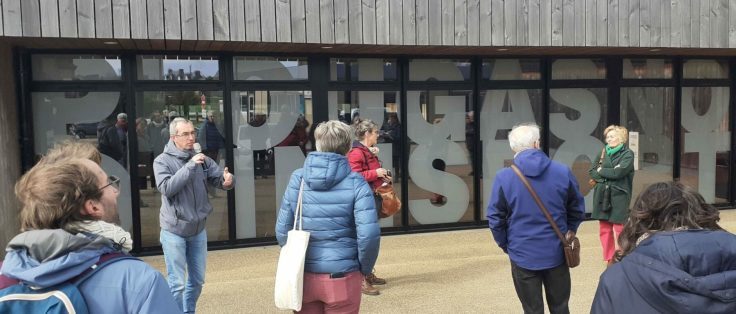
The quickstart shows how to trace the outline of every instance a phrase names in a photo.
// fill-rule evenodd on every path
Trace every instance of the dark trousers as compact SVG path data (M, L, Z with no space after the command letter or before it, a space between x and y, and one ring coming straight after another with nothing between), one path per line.
M568 302L571 291L571 283L569 269L564 263L554 268L534 271L522 268L511 262L512 270L512 276L516 292L519 299L526 314L544 314L544 307L542 293L543 286L550 313L555 314L560 313L569 314Z

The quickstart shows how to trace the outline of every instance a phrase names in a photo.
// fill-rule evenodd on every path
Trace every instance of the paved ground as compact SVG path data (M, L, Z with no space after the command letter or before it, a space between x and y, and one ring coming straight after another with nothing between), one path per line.
M521 313L521 308L513 289L508 258L494 243L487 229L392 236L382 238L381 251L376 269L379 275L387 279L388 285L381 287L381 296L363 296L361 308L362 313ZM199 313L280 313L273 304L273 282L278 254L277 246L262 247L209 252L207 281L198 305ZM600 247L597 237L597 222L584 222L579 231L583 253L581 266L571 270L573 284L570 304L572 313L589 313L599 276L605 267L600 257ZM732 232L736 232L736 209L721 212L721 225ZM143 258L164 273L165 269L162 256Z

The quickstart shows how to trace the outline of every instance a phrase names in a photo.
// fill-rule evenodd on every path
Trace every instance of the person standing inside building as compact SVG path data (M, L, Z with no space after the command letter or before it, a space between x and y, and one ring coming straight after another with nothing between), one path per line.
M207 113L207 119L202 124L199 129L198 142L202 147L202 152L208 157L217 162L219 155L219 150L224 148L224 139L216 124L215 116L213 111L209 110Z
M127 164L127 127L128 123L127 118L127 114L123 113L119 113L116 118L116 122L112 125L105 123L101 123L98 127L98 131L99 135L98 140L98 148L101 153L110 157L117 161L125 168Z
M68 154L66 159L57 154L49 159L43 160L20 178L14 188L21 207L20 215L21 233L12 239L6 249L7 254L0 270L1 275L37 288L47 288L75 279L105 256L113 254L123 256L133 247L130 234L119 226L117 202L120 179L106 174L97 163L87 159L76 159ZM117 260L98 270L77 286L90 313L180 313L162 275L156 270L140 260L128 258ZM61 150L54 147L54 151L86 154L92 151L85 147L80 146ZM1 282L8 282L0 279L0 289L4 288Z
M357 140L353 141L352 148L347 155L350 167L353 171L359 173L371 187L373 192L385 182L393 182L390 173L387 169L382 168L378 157L371 150L377 144L379 133L378 127L372 120L366 119L353 124L354 134ZM363 293L369 295L376 295L380 294L379 290L373 286L386 284L386 280L382 278L377 277L373 271L365 276L362 288ZM376 208L380 205L380 201L376 201Z
M161 229L160 236L171 292L184 313L195 313L197 299L201 292L205 276L207 248L206 218L213 211L207 195L206 184L227 190L234 188L234 178L226 166L223 171L217 163L202 153L196 153L193 149L197 134L192 123L184 118L176 118L170 124L170 140L164 148L164 152L155 159L153 167L158 189L161 193L162 203L159 216Z
M611 266L601 275L590 313L596 314L641 313L736 313L736 242L736 235L724 230L718 225L719 211L705 201L701 195L691 188L676 182L662 182L652 184L641 193L634 204L619 239L621 250L617 257L621 261Z
M519 177L509 167L498 171L495 177L489 204L487 208L487 216L494 239L498 245L510 258L513 283L524 312L544 314L542 290L544 288L548 308L552 314L569 313L568 302L571 290L570 270L566 264L561 241ZM515 154L513 161L537 193L562 233L566 233L567 240L572 239L584 217L584 200L579 190L577 181L569 167L549 159L547 155L540 150L540 130L536 124L521 124L514 127L508 137L510 147Z
M604 130L606 145L598 155L599 159L592 166L589 171L590 177L598 183L594 186L593 203L593 210L591 218L599 220L599 232L600 240L603 250L603 259L609 266L614 262L613 258L617 247L617 240L623 229L623 223L627 220L632 193L632 189L634 174L634 154L626 145L628 137L628 132L626 128L612 124Z
M311 233L306 255L303 302L301 312L308 313L359 313L361 297L361 284L365 275L371 274L380 247L380 232L371 188L360 175L351 171L345 155L350 150L352 138L350 127L339 121L333 120L319 124L315 131L316 151L308 154L303 168L294 171L284 194L275 228L278 245L285 245L293 225L300 189L303 189L302 196L303 229Z

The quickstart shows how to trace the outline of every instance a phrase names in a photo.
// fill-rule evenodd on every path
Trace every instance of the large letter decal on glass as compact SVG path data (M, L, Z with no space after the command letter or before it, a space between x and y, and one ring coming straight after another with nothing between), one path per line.
M441 159L448 165L462 165L468 163L468 159L462 146L454 141L464 141L464 111L457 108L464 108L465 102L465 96L435 96L436 112L445 115L441 122L433 125L425 121L420 110L420 92L413 91L407 93L409 107L407 109L408 136L412 140L418 144L411 153L409 161L409 173L414 183L421 188L447 197L447 203L441 206L433 206L428 199L409 200L409 209L415 219L422 224L427 224L459 221L467 209L469 202L469 192L467 186L461 178L446 172L435 170L432 166L433 159Z
M716 171L716 152L729 150L730 132L723 127L726 116L729 92L727 87L704 87L710 89L710 96L709 103L702 102L697 104L693 102L693 94L697 87L683 87L682 92L682 126L686 131L684 141L684 152L697 152L699 156L698 161L698 189L708 203L715 202ZM700 114L695 109L696 105L707 108L707 112Z
M601 117L601 105L594 93L586 89L552 89L550 93L551 98L558 103L579 112L579 119L569 120L564 113L550 113L550 132L565 142L553 153L553 159L571 167L577 162L581 162L580 157L586 158L590 161L597 157L595 153L601 149L603 144L600 140L591 135L598 125ZM592 193L587 193L586 198L586 210L590 211L592 207ZM577 175L578 182L587 182L587 176Z

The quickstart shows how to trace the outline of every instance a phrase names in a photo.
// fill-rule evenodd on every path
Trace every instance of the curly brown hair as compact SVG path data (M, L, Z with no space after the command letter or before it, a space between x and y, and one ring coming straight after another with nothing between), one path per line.
M700 229L723 230L717 223L720 219L718 210L706 202L702 196L695 190L679 182L658 182L650 185L639 195L631 209L629 217L618 240L621 249L618 258L628 255L636 248L637 240L644 234L660 231L668 231L682 229Z
M103 194L99 187L98 177L87 164L92 161L81 159L67 159L62 162L50 163L41 163L33 167L18 180L15 186L15 194L21 205L20 219L21 223L21 231L44 229L65 229L69 222L87 220L91 218L83 214L84 203L88 200L99 200Z

